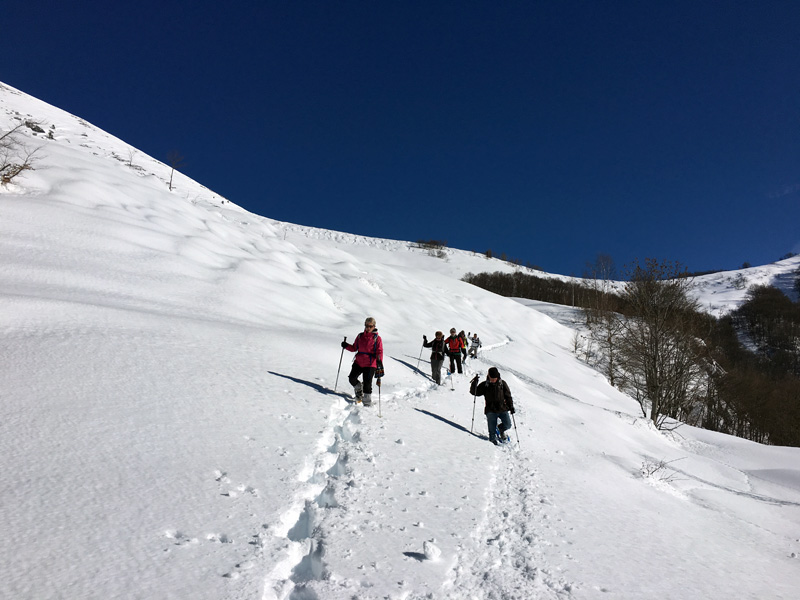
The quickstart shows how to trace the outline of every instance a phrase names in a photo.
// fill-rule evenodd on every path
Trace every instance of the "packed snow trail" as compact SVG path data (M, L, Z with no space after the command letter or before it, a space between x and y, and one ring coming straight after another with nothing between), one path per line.
M560 546L564 548L564 559L569 561L567 527L559 517L549 494L544 492L532 459L527 452L506 448L498 448L498 458L488 486L488 501L483 522L471 534L469 543L460 548L458 561L443 589L448 598L499 600L510 598L524 598L532 600L563 600L571 598L575 586L561 567L551 566L541 549L546 546Z
M569 599L573 584L557 568L549 565L541 547L564 544L563 525L553 513L552 501L543 493L529 456L517 449L518 440L497 448L488 442L482 408L473 435L465 428L473 406L468 390L475 365L482 374L485 364L473 360L462 375L454 374L458 393L454 395L446 385L436 387L426 377L420 388L395 390L385 396L387 419L378 419L375 407L367 408L334 399L328 424L320 433L315 453L306 458L306 465L296 478L302 483L292 504L262 538L268 568L262 600L346 599L351 597L412 599L433 597L494 599L504 597ZM415 494L407 491L421 468L404 463L402 453L408 445L425 452L475 453L480 469L462 460L443 494L420 488ZM383 530L387 536L403 536L417 540L405 553L407 569L429 571L427 590L405 584L407 573L400 571L390 575L391 564L381 548L364 547L360 541L364 530ZM398 428L398 410L417 412L419 423L407 437L387 442L385 433ZM421 520L418 515L431 513L430 505L448 521L448 530L453 530L453 519L463 518L463 534L442 539L437 516ZM412 515L407 507L394 511L395 494L413 496L430 507ZM379 462L390 485L382 485L369 474ZM447 411L456 411L451 420Z
M305 592L307 583L328 576L324 560L325 550L325 540L318 525L325 517L325 511L339 506L332 481L347 472L347 454L342 451L342 442L358 439L357 427L360 421L358 409L341 398L333 402L327 426L322 430L314 453L306 458L306 464L296 478L305 485L296 494L293 504L282 513L279 523L271 527L272 539L265 539L263 543L272 547L269 554L272 567L265 581L263 600L277 600L314 597L312 592ZM276 560L280 553L284 554L285 558Z

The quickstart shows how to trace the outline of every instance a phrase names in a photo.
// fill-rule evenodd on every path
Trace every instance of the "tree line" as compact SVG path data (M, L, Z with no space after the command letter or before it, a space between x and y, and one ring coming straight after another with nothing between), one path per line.
M520 272L467 274L463 280L501 295L581 307L587 332L581 341L576 335L576 352L602 372L611 384L632 396L639 404L643 417L650 418L659 429L669 429L685 423L769 444L800 446L800 302L794 302L777 288L762 286L749 289L746 302L737 311L718 319L701 311L690 293L693 283L679 263L649 259L626 267L622 285L612 285L613 265L607 260L598 260L583 281L545 278ZM800 271L795 284L800 288Z

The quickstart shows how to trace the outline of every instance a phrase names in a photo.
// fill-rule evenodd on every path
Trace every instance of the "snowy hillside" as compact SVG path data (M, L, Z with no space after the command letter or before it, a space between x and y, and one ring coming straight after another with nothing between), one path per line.
M745 302L748 288L755 285L766 285L779 288L788 296L796 301L798 297L794 288L795 274L800 268L800 255L768 265L747 268L697 277L695 281L696 285L694 293L700 303L701 308L716 316L720 316L737 308Z
M444 261L402 242L367 238L288 224L251 214L179 174L168 191L169 168L87 123L9 87L0 87L0 128L7 129L16 117L36 119L54 139L25 130L30 144L42 145L38 168L0 191L0 311L4 356L0 380L0 455L4 484L0 489L2 599L421 599L669 599L796 599L800 575L800 449L770 447L687 427L665 436L640 417L637 404L571 355L572 330L558 323L560 308L549 308L554 316L462 283L463 273L514 268L465 251L449 250ZM353 340L367 315L375 317L385 345L385 376L378 405L368 408L351 403L347 374L352 356L346 352L336 387L342 337ZM516 398L514 448L489 444L481 408L468 393L468 378L496 365ZM479 333L485 346L480 357L438 389L431 381L421 336L453 327Z

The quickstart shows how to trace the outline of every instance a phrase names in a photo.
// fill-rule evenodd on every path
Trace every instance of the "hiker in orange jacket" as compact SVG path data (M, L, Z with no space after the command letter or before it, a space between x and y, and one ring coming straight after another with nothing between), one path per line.
M455 328L451 328L449 337L445 341L445 348L450 361L450 373L454 372L457 368L457 373L462 373L461 352L463 345L463 341L457 334Z

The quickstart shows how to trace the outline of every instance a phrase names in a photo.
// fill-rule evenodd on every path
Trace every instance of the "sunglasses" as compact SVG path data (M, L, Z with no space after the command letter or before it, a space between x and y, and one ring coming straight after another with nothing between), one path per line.
M374 326L376 325L369 324L365 324L365 328L371 329L376 327Z

